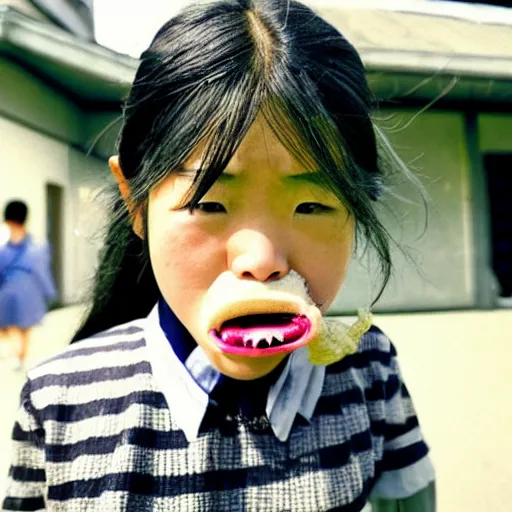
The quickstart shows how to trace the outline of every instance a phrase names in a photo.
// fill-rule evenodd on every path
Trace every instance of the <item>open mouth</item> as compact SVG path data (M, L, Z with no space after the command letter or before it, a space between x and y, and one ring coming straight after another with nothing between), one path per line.
M299 315L284 313L277 314L254 314L231 319L223 323L219 329L211 329L210 333L220 347L223 352L252 357L261 357L294 350L304 345L310 341L308 335L311 330L311 321L304 315Z

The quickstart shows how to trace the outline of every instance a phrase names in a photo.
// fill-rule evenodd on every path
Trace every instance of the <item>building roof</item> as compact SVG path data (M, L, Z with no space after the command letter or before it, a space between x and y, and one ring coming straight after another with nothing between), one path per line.
M442 15L423 12L403 12L384 9L338 8L326 8L318 10L350 40L361 53L369 69L396 71L415 71L477 77L512 79L512 13L509 24L506 16L503 17L503 23L479 22L466 17L456 17L455 13ZM424 2L429 4L442 2Z
M95 37L92 0L0 0L0 6L6 7L7 6L27 15L31 18L45 23L51 25L60 27L74 35L81 38L93 41Z
M33 5L64 29L79 37L90 40L94 40L94 22L92 10L92 0L30 0Z
M512 10L492 2L473 2L473 0L387 0L383 2L379 0L300 0L316 9L332 8L341 6L345 9L361 9L422 14L433 17L442 17L473 21L486 24L512 25Z
M134 76L138 60L118 53L92 42L81 39L55 27L44 24L8 7L0 6L0 54L17 61L46 80L56 85L78 100L97 102L118 102L126 92Z
M425 13L355 8L326 8L317 9L359 49L368 71L370 82L377 95L382 98L405 97L431 99L443 94L454 99L512 102L512 23L480 23L467 19ZM49 27L12 9L0 6L0 54L16 60L79 100L97 102L119 102L132 81L138 64L138 60L73 36L54 27Z

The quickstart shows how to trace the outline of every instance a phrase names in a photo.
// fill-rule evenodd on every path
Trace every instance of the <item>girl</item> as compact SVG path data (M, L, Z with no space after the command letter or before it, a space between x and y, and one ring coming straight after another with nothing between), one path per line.
M29 372L14 433L14 455L4 510L193 511L360 511L372 498L375 510L433 510L433 471L410 398L401 377L394 348L384 334L374 327L363 335L355 352L330 365L309 362L321 318L342 285L357 236L367 241L380 258L384 287L390 275L389 236L376 216L376 202L383 189L384 177L377 150L377 131L371 119L372 102L359 54L335 29L298 1L221 0L189 8L164 25L144 54L125 107L118 155L109 161L119 189L97 277L92 308L75 341L67 351ZM353 340L353 330L340 330Z
M24 202L15 200L8 203L4 211L4 221L9 230L9 241L4 247L0 247L0 334L5 333L9 343L17 348L18 352L14 368L18 370L23 369L29 345L31 331L33 327L39 324L48 310L48 306L56 299L57 293L50 268L50 253L48 245L44 244L40 245L33 242L31 236L27 233L26 224L28 213L28 207Z

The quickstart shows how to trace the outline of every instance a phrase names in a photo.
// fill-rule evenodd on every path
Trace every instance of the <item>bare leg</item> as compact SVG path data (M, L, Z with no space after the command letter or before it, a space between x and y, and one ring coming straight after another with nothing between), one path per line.
M29 346L31 329L20 329L20 341L18 357L19 357L21 363L23 364L26 358Z
M18 367L22 368L25 360L28 349L30 338L30 329L24 329L17 327L9 327L8 330L8 339L14 353L17 357L18 361Z
M12 348L13 352L17 355L19 354L19 349L21 342L21 329L17 327L8 327L7 330L7 339Z
M6 358L10 357L12 351L11 348L10 341L8 335L8 330L6 329L0 329L0 359Z

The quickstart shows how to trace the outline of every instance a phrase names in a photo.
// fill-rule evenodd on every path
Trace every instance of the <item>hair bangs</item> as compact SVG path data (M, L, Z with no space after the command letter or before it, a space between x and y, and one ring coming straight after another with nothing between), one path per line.
M236 152L259 113L264 96L264 85L262 79L256 74L249 71L243 79L236 82L232 82L223 95L218 97L215 102L216 108L215 116L208 121L208 130L204 139L205 144L201 157L201 162L191 189L184 200L190 208L193 208L209 190L224 171Z
M363 241L368 246L373 248L378 256L380 274L382 278L381 285L374 302L380 298L391 276L392 266L389 244L390 235L379 219L371 201L367 198L372 196L379 185L368 180L367 173L358 165L347 151L343 134L312 90L308 90L307 83L295 84L290 80L286 80L279 89L280 94L271 95L263 105L262 113L281 143L305 168L309 168L319 173L326 187L336 195L356 221L356 242Z

